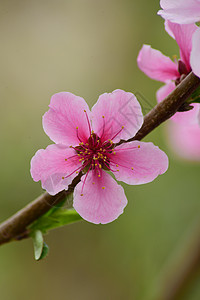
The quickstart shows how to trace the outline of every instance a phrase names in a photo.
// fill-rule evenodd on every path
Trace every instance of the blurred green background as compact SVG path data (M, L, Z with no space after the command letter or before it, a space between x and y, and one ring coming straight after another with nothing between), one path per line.
M146 113L148 109L156 103L155 92L161 84L150 80L137 68L136 57L143 43L147 43L169 55L177 53L177 46L164 31L163 20L155 14L159 8L159 1L133 0L56 0L46 1L0 0L0 35L1 39L0 54L0 118L1 160L0 176L1 182L0 221L5 219L42 193L41 185L32 181L29 170L31 158L39 148L44 148L51 142L42 130L41 117L47 109L52 94L62 91L70 91L85 98L91 107L102 92L110 92L117 88L136 93ZM50 254L43 262L34 262L32 243L31 239L0 246L0 292L2 300L71 299L75 300L124 299L150 299L160 287L159 278L164 266L191 225L198 217L200 212L199 189L199 180L200 170L199 165L177 160L169 150L163 135L163 124L145 139L152 141L168 153L170 160L169 172L149 184L137 186L123 185L129 201L124 213L117 221L107 225L94 225L86 222L82 222L50 232L45 238L50 248ZM196 280L181 299L189 300L200 299L200 281ZM149 106L144 102L143 97L148 100Z

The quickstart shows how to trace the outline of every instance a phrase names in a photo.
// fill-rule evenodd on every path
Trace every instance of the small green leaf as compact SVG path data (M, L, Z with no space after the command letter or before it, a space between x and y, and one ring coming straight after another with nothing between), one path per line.
M39 259L40 260L44 258L48 255L49 251L49 247L48 246L44 241L43 246L43 247L41 255Z
M33 231L31 235L33 239L34 251L35 260L39 260L42 254L43 248L43 236L41 231L40 230L37 230Z
M30 228L31 232L36 230L40 230L43 233L47 233L47 231L52 229L60 227L66 225L82 220L82 219L78 213L73 209L69 209L69 210L61 208L55 211L50 215L44 215L41 217L30 226Z

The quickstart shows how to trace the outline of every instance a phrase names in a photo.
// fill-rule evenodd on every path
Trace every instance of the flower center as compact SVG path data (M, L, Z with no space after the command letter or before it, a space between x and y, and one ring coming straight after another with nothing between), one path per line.
M102 168L108 170L109 168L110 159L110 155L114 153L114 145L112 141L113 140L110 140L103 142L101 140L96 134L92 132L91 135L88 140L87 143L80 142L78 146L74 148L80 158L79 161L82 161L83 165L83 169L86 173L89 169L95 170L93 169L97 170L98 175L100 178L100 171Z

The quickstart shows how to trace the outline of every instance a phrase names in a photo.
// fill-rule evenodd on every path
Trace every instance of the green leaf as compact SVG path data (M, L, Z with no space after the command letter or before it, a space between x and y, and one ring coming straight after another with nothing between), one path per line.
M55 206L51 208L48 212L39 218L33 223L29 226L30 234L31 235L34 231L38 230L42 232L44 234L48 232L48 230L50 230L56 228L76 222L82 220L82 219L78 213L73 209L64 209L63 206L67 201L68 205L69 206L72 202L73 198L73 193L70 193L65 199Z
M41 231L40 230L36 230L34 231L33 231L31 235L33 239L34 250L34 254L35 260L39 260L42 254L43 248L43 236Z
M48 255L49 251L49 247L48 246L44 241L43 246L43 247L41 255L39 259L40 260L44 258Z
M36 230L40 230L43 233L47 233L47 231L52 229L60 227L66 225L82 220L82 219L78 213L73 209L69 209L69 210L61 208L58 209L50 214L51 215L44 215L41 217L30 226L30 228L31 232Z

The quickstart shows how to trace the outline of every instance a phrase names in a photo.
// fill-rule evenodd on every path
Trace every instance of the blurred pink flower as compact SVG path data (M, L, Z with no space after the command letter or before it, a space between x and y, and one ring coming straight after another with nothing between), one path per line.
M151 143L140 142L135 141L117 146L114 145L122 139L128 139L135 135L142 125L143 119L140 105L136 98L133 94L125 92L121 90L117 90L108 94L106 93L100 96L97 102L93 107L91 112L83 98L74 95L70 93L64 92L56 94L51 98L50 109L43 117L43 126L46 133L56 144L50 145L45 149L38 150L31 161L31 174L35 182L41 180L43 189L44 187L52 196L60 191L68 188L68 186L81 170L84 174L74 191L74 207L79 214L86 220L95 223L107 223L112 221L120 215L127 204L127 200L123 188L105 171L112 171L117 180L134 185L147 183L153 181L159 174L163 174L168 169L168 159L165 153Z
M200 21L200 0L160 0L160 5L162 9L158 11L158 15L161 15L164 19L168 19L172 22L182 24L187 24L194 23Z
M143 46L139 53L137 61L139 67L145 74L151 78L166 83L157 91L156 95L159 103L170 94L180 82L191 70L198 76L200 76L200 29L195 24L183 25L176 24L166 20L165 24L165 28L169 35L175 39L180 49L180 60L175 59L174 63L169 57L163 55L160 51L153 49L147 45L143 45ZM195 102L193 110L182 112L177 112L171 119L177 124L168 122L168 130L171 147L181 156L187 159L194 160L200 160L200 148L198 147L200 139L200 131L199 118L200 104Z
M168 57L164 55L159 51L151 48L151 46L147 45L143 45L143 46L139 53L137 60L139 68L148 76L151 78L165 83L166 84L157 91L157 97L158 103L171 93L184 77L188 75L192 71L198 76L200 76L200 34L200 30L195 24L183 25L176 24L166 20L165 25L165 29L170 36L175 39L180 49L180 59L177 61L176 57L174 62ZM181 120L183 113L177 112L173 119ZM193 112L187 112L183 114L188 116L192 115L193 118ZM195 45L199 43L198 47Z
M167 138L169 142L171 149L179 156L185 159L192 161L200 161L200 127L198 123L190 125L184 124L180 124L173 122L169 122L166 129L167 131Z

